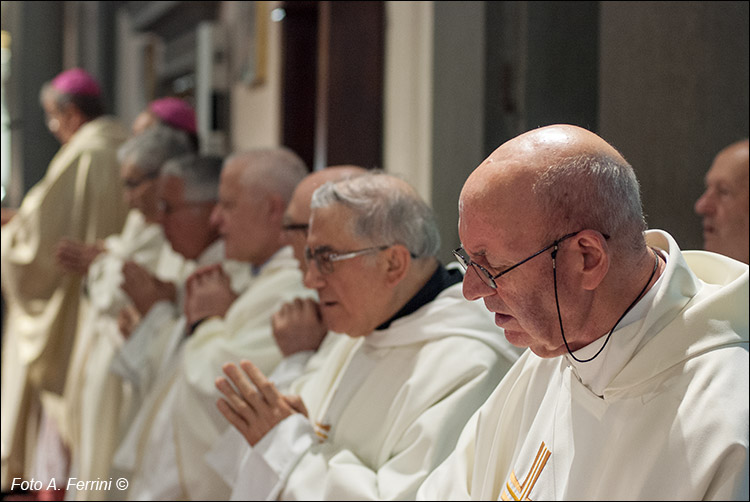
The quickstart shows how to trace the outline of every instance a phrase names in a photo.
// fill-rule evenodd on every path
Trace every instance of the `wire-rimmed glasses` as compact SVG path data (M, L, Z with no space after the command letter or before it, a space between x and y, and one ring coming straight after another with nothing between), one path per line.
M553 258L557 251L559 244L563 241L579 233L579 231L567 234L556 240L551 244L545 247L526 258L513 265L499 273L494 275L476 262L472 261L463 247L459 247L453 250L453 254L466 272L469 267L473 267L477 274L486 285L493 289L497 289L496 279L525 263L548 250L553 248Z
M326 246L312 250L308 247L305 248L305 258L308 264L312 261L314 261L319 271L324 274L329 274L333 272L333 262L341 261L351 259L361 255L382 251L392 246L388 245L381 245L348 252L336 252Z

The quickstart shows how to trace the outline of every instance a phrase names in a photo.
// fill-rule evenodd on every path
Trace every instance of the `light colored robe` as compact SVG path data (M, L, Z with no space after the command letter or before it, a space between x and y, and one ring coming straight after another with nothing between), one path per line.
M123 197L116 154L117 149L127 136L127 131L111 117L101 117L83 124L53 158L44 177L28 192L13 219L2 228L2 288L7 307L3 338L2 375L2 489L9 488L10 479L26 475L31 464L42 392L58 398L63 392L70 354L78 324L81 279L77 276L65 273L55 264L54 247L61 237L65 237L90 243L121 231L128 211Z
M106 251L98 256L90 266L85 282L89 307L78 334L69 370L64 397L66 406L68 442L71 457L70 476L82 480L107 479L114 450L119 439L120 413L127 409L128 393L120 378L109 371L112 358L124 341L118 327L117 319L120 310L132 302L121 288L123 263L127 260L133 260L164 280L176 280L158 273L157 268L163 253L163 247L171 247L164 235L161 225L147 222L140 211L132 209L121 234L110 236L105 241ZM69 490L66 494L67 500L83 500L102 499L106 494L96 490Z
M242 281L247 281L247 276L236 263L224 260L224 240L216 240L195 260L188 260L172 251L163 249L157 265L158 275L172 277L177 289L176 302L164 301L157 302L141 320L125 343L120 346L111 359L110 371L120 377L132 396L130 410L123 413L126 428L153 385L161 379L184 336L185 324L182 314L184 292L184 286L187 279L197 268L220 263L227 269L235 267L237 272L232 274L233 290L238 291L244 288Z
M666 251L667 267L657 283L623 320L600 356L590 363L578 363L568 356L544 359L527 351L464 430L455 451L425 482L418 494L424 500L748 500L748 266L716 254L699 251L681 252L671 236L658 230L646 233L648 245ZM579 360L593 355L601 345L603 338L575 352Z
M145 431L149 430L162 400L173 382L178 350L185 337L186 323L182 311L184 284L189 275L199 267L220 263L231 276L232 289L237 292L246 286L250 274L246 267L240 268L238 263L224 260L224 240L216 240L195 260L187 260L172 250L162 251L157 267L161 274L175 275L178 292L176 303L161 301L154 305L142 319L130 336L113 355L109 370L120 382L129 400L121 404L119 428L115 451L111 462L108 466L110 477L114 479L121 477L129 479L134 469L135 459L139 452L139 441ZM127 488L123 490L112 488L106 498L110 500L123 500L127 494Z
M296 499L301 500L412 500L420 483L452 450L462 427L471 415L485 400L516 359L520 351L506 342L496 328L492 316L480 306L463 299L460 282L443 290L436 298L413 313L395 320L386 328L346 343L337 343L320 370L290 388L301 396L312 420L297 413L282 421L253 448L249 448L236 473L224 473L235 476L232 500Z
M214 384L223 364L249 358L265 373L271 373L281 359L281 354L272 336L271 317L283 304L299 297L311 297L316 293L303 287L300 269L290 247L283 247L254 276L223 318L214 317L203 322L185 342L180 353L173 380L162 401L151 426L141 437L147 439L135 461L128 497L133 500L155 499L164 500L179 499L210 500L227 498L230 492L229 487L207 467L204 457L226 428L230 426L215 406L220 394Z
M149 427L154 417L152 411L172 380L172 369L175 363L175 355L185 333L185 320L180 314L182 310L182 294L178 294L177 302L161 301L154 305L144 317L127 340L117 348L110 361L109 371L122 388L122 392L128 399L120 403L119 421L115 444L115 451L111 461L107 466L110 475L113 479L130 474L129 462L117 462L117 456L127 458L134 453L140 433ZM226 267L228 262L222 261L224 254L224 240L216 240L195 260L188 260L171 249L163 248L157 264L158 275L174 276L178 292L184 289L184 283L189 275L198 267L221 263ZM122 500L126 492L113 488L108 495L109 500ZM232 280L233 286L250 275L236 273Z

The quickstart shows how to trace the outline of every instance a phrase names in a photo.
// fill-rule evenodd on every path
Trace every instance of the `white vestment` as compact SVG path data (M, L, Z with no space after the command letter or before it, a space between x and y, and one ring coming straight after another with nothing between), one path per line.
M67 413L66 429L70 454L70 476L80 480L107 479L113 453L119 439L120 412L127 409L128 393L120 378L109 371L112 358L124 340L119 330L117 320L120 310L131 303L127 295L121 288L123 262L133 260L163 280L176 280L161 274L156 270L166 246L172 248L164 235L161 225L147 222L140 211L132 209L121 234L110 236L105 240L106 252L102 253L92 262L85 280L85 286L89 300L89 307L81 324L72 356L64 395ZM73 490L66 492L67 500L85 500L100 499L106 495L98 490Z
M220 239L215 241L205 249L197 259L189 260L169 249L163 248L157 266L159 278L172 278L177 290L177 299L173 302L164 300L156 303L140 321L126 341L114 352L110 365L110 371L120 377L131 395L131 401L127 409L123 414L124 427L127 428L153 386L159 381L184 338L185 322L182 313L183 308L184 286L187 279L197 268L220 263L227 270L235 267L237 273L232 275L232 281L235 292L242 290L244 285L235 287L234 282L247 280L247 274L234 262L224 261L224 242Z
M462 427L471 415L486 399L516 359L520 351L506 342L496 328L491 315L480 306L468 302L463 298L460 283L446 288L431 301L364 337L352 338L346 343L337 343L320 369L290 388L302 397L311 419L296 413L277 425L253 448L248 448L235 480L232 499L363 500L412 500L420 483L452 450Z
M456 450L423 484L417 498L428 500L748 500L748 266L716 254L699 251L681 252L672 237L661 231L647 231L648 245L665 251L667 267L657 283L622 321L602 353L590 363L580 363L568 356L543 359L528 350L462 432ZM606 336L575 352L579 360L594 356Z
M54 247L62 237L92 243L122 230L128 210L123 197L116 152L128 132L111 117L100 117L82 125L54 156L43 178L29 190L13 219L2 228L2 289L7 308L3 333L2 370L2 490L9 489L11 478L29 476L42 394L60 404L70 355L78 325L81 279L75 275L65 273L55 262Z
M250 359L264 374L270 374L283 357L272 336L271 317L283 304L299 297L311 297L316 293L303 287L300 269L290 247L284 247L259 269L223 318L214 317L202 322L182 346L170 385L162 391L164 397L153 412L155 416L150 427L142 432L140 451L131 464L133 471L128 497L132 500L166 500L177 499L210 500L228 498L230 489L219 476L208 468L204 456L230 425L216 407L216 402L221 395L215 386L215 379L222 374L222 365L228 362L238 363L243 359Z
M229 262L221 262L224 255L224 240L217 240L206 248L196 260L188 260L169 249L163 248L156 268L162 273L176 277L175 281L178 291L176 302L161 301L154 305L142 319L128 339L116 349L110 361L109 371L122 388L121 392L128 398L119 404L119 415L114 455L108 465L110 477L117 477L131 474L133 461L142 431L149 427L154 417L151 411L162 397L173 377L173 368L177 351L185 336L185 318L181 315L184 283L189 275L198 267L221 263L226 268L230 268ZM112 488L109 494L110 500L122 500L126 492ZM232 277L232 283L246 281L249 274L236 273L240 278Z

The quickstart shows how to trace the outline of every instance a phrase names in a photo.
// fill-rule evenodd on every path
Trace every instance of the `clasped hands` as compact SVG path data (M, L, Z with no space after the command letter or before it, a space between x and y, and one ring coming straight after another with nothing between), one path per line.
M245 438L251 446L255 446L270 430L283 420L294 413L301 413L307 417L307 410L299 396L287 396L278 392L273 383L268 380L258 368L249 361L242 360L239 368L233 363L227 363L222 367L226 377L218 377L215 382L217 388L225 397L217 399L217 407L223 415Z
M162 281L152 274L145 268L132 260L128 260L123 264L122 271L123 278L121 288L130 298L137 311L141 316L145 316L156 303L163 300L174 302L176 298L176 288L173 283Z
M230 279L219 264L198 268L186 281L186 293L184 307L184 312L188 325L192 325L207 318L216 316L223 317L239 296L231 288Z
M54 253L57 264L67 272L82 275L86 274L91 264L97 256L107 250L102 240L93 244L89 244L64 237L56 244Z
M278 311L274 313L271 320L273 336L282 354L286 357L302 351L314 351L318 349L328 330L322 318L318 303L312 299L295 298L292 302L285 303Z

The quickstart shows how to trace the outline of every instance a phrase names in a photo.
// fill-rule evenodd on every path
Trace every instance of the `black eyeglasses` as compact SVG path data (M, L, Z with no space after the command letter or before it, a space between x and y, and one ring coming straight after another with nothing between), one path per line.
M321 247L313 251L308 247L305 248L305 258L308 264L312 261L314 261L319 271L324 274L329 274L333 272L333 262L351 259L361 255L382 251L392 246L389 245L382 245L354 251L339 253L334 251L327 247Z
M496 279L525 263L548 250L554 247L553 254L553 258L557 251L559 244L563 241L579 233L580 232L574 232L565 235L547 246L501 272L495 275L492 274L482 266L472 261L465 250L461 247L454 250L453 254L466 272L469 267L473 267L482 281L488 286L493 289L497 289ZM604 235L606 240L610 236Z
M287 231L299 231L307 233L309 227L309 223L284 223L282 226L282 230Z
M152 180L158 177L158 172L151 174L146 174L137 179L124 179L123 182L124 187L129 190L132 190L137 188L145 182L149 180Z

